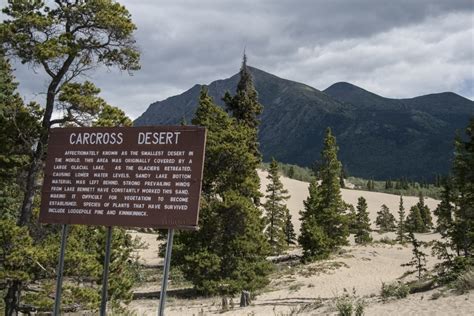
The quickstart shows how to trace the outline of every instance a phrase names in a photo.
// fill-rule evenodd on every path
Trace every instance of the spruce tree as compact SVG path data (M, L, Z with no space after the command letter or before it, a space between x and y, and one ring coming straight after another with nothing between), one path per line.
M398 213L399 217L397 227L397 241L398 241L403 244L405 241L406 226L405 219L405 213L403 203L403 198L401 194L400 196L399 209Z
M285 239L287 246L289 246L295 243L296 238L296 234L294 230L294 226L292 222L292 217L288 209L288 207L285 211L284 231Z
M276 255L281 254L287 247L287 243L285 233L285 226L287 218L288 209L284 203L290 196L287 195L288 191L284 189L283 185L280 180L279 173L279 166L275 159L272 159L268 173L267 179L270 181L267 186L265 198L266 198L266 202L262 205L265 211L266 227L265 233L269 242L271 249L271 254Z
M9 233L1 235L4 252L0 257L10 257L5 261L1 260L0 264L6 280L6 294L4 298L7 315L15 314L19 304L28 304L35 307L49 308L53 303L48 282L43 281L51 277L50 272L56 269L59 241L59 225L41 225L36 221L37 211L33 213L33 219L28 226L18 226L19 211L24 195L20 194L25 184L28 164L31 160L33 144L39 139L42 110L35 103L24 105L16 90L16 86L8 62L1 55L0 64L0 140L0 183L1 231ZM85 308L96 309L100 298L95 285L100 284L105 242L105 229L75 225L69 229L64 277L74 281L68 285L70 291L64 291L64 300ZM72 104L76 109L70 113L76 118L81 118L80 122L86 126L107 126L130 125L131 121L121 110L109 105L103 100L97 97L98 90L91 84L70 84L61 93L61 104ZM109 297L113 306L118 306L119 302L128 302L131 298L131 288L134 283L137 263L132 253L135 249L136 244L123 228L115 228L113 236L113 250L110 268ZM89 111L81 113L79 110L84 103L88 103ZM71 119L67 124L73 124L78 121ZM31 284L34 284L35 291L31 291ZM27 292L20 296L20 289ZM21 247L15 250L9 247Z
M466 129L467 138L463 139L457 134L455 141L455 154L452 167L452 175L443 181L442 200L435 212L438 217L437 231L441 234L443 240L435 242L433 247L433 251L442 262L436 265L439 279L442 282L450 282L456 280L460 275L474 266L473 254L474 250L474 169L472 167L474 164L474 118L471 118L468 126Z
M448 230L452 227L454 211L455 210L454 203L455 198L452 185L452 180L449 178L447 178L441 182L443 182L443 189L441 193L441 201L438 205L434 212L437 217L437 222L436 231L440 233L443 236L447 236Z
M346 216L348 225L349 233L351 234L355 234L357 230L357 215L355 207L351 204L347 204L346 206L347 210L347 214Z
M329 243L329 238L327 233L323 228L318 216L320 201L320 188L318 184L318 180L314 179L309 186L309 194L307 199L303 202L305 209L300 212L301 232L298 241L303 249L303 261L310 261L316 259L320 259L328 257L331 249Z
M259 144L257 139L258 135L258 127L260 123L258 116L263 112L263 106L258 101L258 94L253 83L253 79L247 64L247 57L244 52L242 64L240 71L240 76L235 95L231 96L229 92L226 92L223 98L227 110L233 118L235 118L238 124L241 124L248 128L248 129L251 134L249 145L249 149L256 157L260 158L261 156L258 148Z
M452 236L453 242L465 257L471 257L474 253L474 163L474 116L470 120L465 132L466 136L464 139L459 136L455 138L455 156L453 162L453 180L457 195L455 201L456 205Z
M423 273L427 271L426 266L426 254L419 248L427 246L425 242L418 241L415 237L413 231L409 231L408 237L408 241L412 244L413 249L412 250L413 256L411 261L405 264L402 264L402 266L413 266L416 270L409 272L413 273L417 273L418 280L421 280Z
M424 227L424 231L426 232L430 231L433 227L432 217L431 212L429 208L424 202L424 197L422 192L420 190L419 195L419 200L417 204L416 205L419 210L420 210L420 214L422 218Z
M319 184L315 181L310 184L310 195L305 202L305 209L302 213L302 226L300 239L299 241L303 248L304 256L303 260L308 260L327 257L331 251L342 245L347 245L348 230L347 219L345 215L346 205L342 200L339 180L341 165L337 158L337 149L336 139L332 134L331 130L329 127L326 132L319 170L318 174L320 178L321 184Z
M392 215L388 207L384 204L382 204L381 209L377 212L376 223L376 224L379 228L380 232L385 232L394 231L396 228L395 218L393 214Z
M421 213L420 208L417 206L419 205L415 205L410 208L409 213L406 219L406 229L409 231L419 233L423 233L427 231Z
M372 241L372 237L370 235L370 230L371 232L370 225L369 214L367 210L367 205L366 201L364 197L359 197L358 200L356 215L356 227L357 227L355 235L355 242L358 244L364 244Z
M254 198L258 197L259 181L255 179L259 156L249 150L255 132L250 130L248 126L239 123L213 102L205 88L201 91L198 108L191 124L207 127L207 137L200 216L199 221L200 230L196 232L181 232L176 235L176 241L173 250L173 262L182 269L186 277L200 293L209 295L216 294L225 295L234 294L244 289L253 291L266 285L271 267L264 257L271 252L264 233L265 224L260 210L254 202Z

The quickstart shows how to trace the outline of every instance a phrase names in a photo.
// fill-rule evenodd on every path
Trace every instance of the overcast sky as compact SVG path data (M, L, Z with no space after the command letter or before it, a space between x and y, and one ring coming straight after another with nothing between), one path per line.
M187 0L122 0L138 28L135 37L141 53L141 69L132 76L116 71L97 71L89 75L89 79L102 89L102 96L110 103L124 109L133 119L145 111L149 104L183 92L197 83L207 84L215 80L230 77L238 71L245 47L250 65L284 78L305 83L321 90L336 82L347 81L386 97L403 98L438 92L452 91L473 100L474 93L474 0L311 0L305 1L287 0L201 1ZM40 71L36 74L24 66L16 65L16 73L22 93L28 101L34 97L41 102L46 85Z

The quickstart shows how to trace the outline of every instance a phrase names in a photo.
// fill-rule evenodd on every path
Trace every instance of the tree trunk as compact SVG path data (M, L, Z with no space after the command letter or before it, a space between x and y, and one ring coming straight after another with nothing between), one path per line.
M243 290L241 294L240 305L240 307L246 307L250 305L250 292L248 291Z
M41 138L38 142L37 147L31 161L30 167L28 171L24 196L21 210L18 222L18 226L28 226L29 222L30 222L35 193L35 184L36 180L42 161L44 146L42 142L45 137L47 140L47 136Z
M7 293L4 298L5 306L5 316L9 316L18 315L17 311L20 300L20 294L21 282L17 280L16 280L14 281L13 281L12 285L8 287Z

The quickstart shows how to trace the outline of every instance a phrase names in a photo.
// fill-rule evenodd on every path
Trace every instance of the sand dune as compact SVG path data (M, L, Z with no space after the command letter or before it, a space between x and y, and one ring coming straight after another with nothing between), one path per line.
M246 308L238 307L238 295L233 300L237 306L223 314L220 305L220 298L182 299L170 297L166 310L166 315L206 315L213 314L236 315L292 315L296 314L309 315L337 315L335 299L346 291L350 293L355 289L357 295L366 301L365 315L470 315L474 309L474 300L470 299L470 294L462 295L448 295L435 300L430 299L432 294L438 290L411 295L406 298L385 303L381 302L379 295L382 282L392 282L406 273L410 269L400 265L409 261L412 255L410 246L406 246L376 243L366 246L353 245L344 247L341 253L327 260L306 265L288 266L284 265L280 267L280 271L274 274L270 285L253 301L252 305ZM397 218L399 196L388 194L344 189L341 194L346 202L356 205L359 196L364 196L367 201L371 221L375 220L377 212L382 204L386 204ZM291 196L288 202L296 232L300 230L299 211L303 209L303 200L308 196L308 183L282 177L282 181ZM131 302L130 309L140 315L155 315L159 300L139 300ZM146 235L146 241L150 247L142 251L144 261L158 262L156 255L157 243L153 235ZM404 197L406 212L418 201L418 197ZM438 234L417 234L419 239L430 240L439 238ZM265 172L259 171L262 182L262 194L268 182ZM433 212L439 201L427 198L426 203ZM385 235L394 239L394 233L385 234L371 233L376 240ZM426 262L430 268L438 261L429 255ZM159 290L159 285L154 284L151 288ZM146 253L151 251L155 253L152 255ZM295 248L295 252L301 251ZM320 307L318 302L322 302Z
M369 216L373 229L377 228L376 227L374 222L382 204L387 205L393 215L398 219L399 196L383 193L346 189L341 189L342 197L345 202L356 206L358 198L362 195L367 201ZM292 221L296 232L299 233L300 228L299 211L304 209L303 201L308 197L308 191L309 183L291 179L285 177L281 177L281 181L292 197L286 202L292 216ZM407 197L409 196L403 198L404 202L405 212L407 215L411 206L415 205L418 201L418 197ZM261 179L261 190L262 194L265 194L266 187L269 182L266 171L259 170L259 175ZM425 198L425 202L431 210L432 212L440 202L431 198Z

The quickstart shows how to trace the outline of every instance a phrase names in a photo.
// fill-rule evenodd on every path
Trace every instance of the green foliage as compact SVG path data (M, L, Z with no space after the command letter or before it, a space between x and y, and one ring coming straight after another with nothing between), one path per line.
M433 184L423 184L423 182L417 182L413 181L411 182L405 179L403 180L399 180L395 183L391 180L381 181L375 180L369 180L361 178L357 177L349 177L346 181L354 185L354 189L361 190L365 190L377 192L407 196L418 196L421 192L423 196L430 197L434 199L439 199L441 195L441 188L436 186ZM371 190L368 189L368 185L369 181L371 185Z
M258 116L262 113L263 109L262 105L258 101L258 95L253 83L252 76L247 66L247 58L244 52L242 65L240 71L240 76L235 95L231 96L229 92L226 92L223 98L227 110L233 118L235 118L238 124L248 128L248 130L251 134L251 139L249 143L249 149L257 158L261 159L261 155L258 146L258 127L260 123Z
M139 69L139 52L135 49L132 34L136 27L132 22L130 14L125 7L110 0L94 0L67 3L58 0L55 7L50 7L42 1L29 2L25 1L13 1L2 12L13 19L4 20L2 27L2 41L4 48L18 56L22 63L30 63L43 66L49 75L65 71L64 66L71 67L71 75L77 76L77 72L90 68L97 64L103 64L107 66L117 66L125 70L134 70Z
M447 237L449 231L452 226L453 222L453 218L455 210L454 204L455 196L453 190L453 185L452 180L449 176L443 180L443 189L441 195L441 201L438 205L434 212L437 217L437 222L436 231L440 233L443 237Z
M382 204L381 209L377 212L376 223L375 221L376 224L379 228L380 232L386 232L395 231L396 227L395 219L394 215L390 212L389 208L384 204Z
M83 83L68 83L63 85L58 98L58 104L63 111L63 118L55 122L61 123L66 126L97 126L108 127L131 126L132 122L121 109L112 106L106 103L106 101L99 97L100 89L96 87L93 83L86 81Z
M72 124L81 125L86 122L91 123L87 116L97 114L98 108L106 106L96 96L98 89L88 82L82 83L74 82L80 76L101 65L108 67L116 66L123 70L131 71L139 69L139 53L134 45L133 33L136 28L131 20L130 13L121 5L111 0L71 1L56 1L52 3L40 1L11 1L2 11L6 17L0 26L1 50L8 54L17 58L22 62L43 70L47 76L47 88L44 107L44 111L41 116L41 130L35 142L35 149L30 158L23 199L18 221L19 225L28 225L32 217L33 202L36 191L35 183L40 172L50 129L55 124L67 125ZM62 107L65 116L59 119L52 119L52 114L56 105ZM112 108L106 108L103 114L110 120ZM107 120L100 116L101 124L106 124Z
M410 272L417 272L418 279L421 280L422 274L427 271L426 266L426 254L419 248L423 247L427 247L427 243L417 240L415 237L413 231L409 231L408 240L412 245L413 249L412 250L413 256L410 262L401 265L403 266L410 266L415 268L416 270Z
M0 279L7 285L15 281L29 281L32 277L34 270L34 265L37 255L33 246L33 241L25 227L18 227L13 220L9 219L0 220Z
M474 162L474 118L471 119L466 131L467 136L465 141L459 136L456 137L455 144L455 155L453 163L453 173L451 178L447 178L444 182L443 197L440 204L435 212L439 217L437 229L440 233L442 237L442 241L438 241L433 248L433 252L443 261L435 266L438 274L438 278L441 283L447 283L455 281L461 275L470 269L474 266L473 253L474 249L474 172L472 167Z
M466 271L462 274L457 277L453 285L455 289L458 293L463 294L468 292L473 289L474 289L474 268L471 267L471 268Z
M407 297L409 293L409 287L406 285L400 282L395 282L387 284L383 282L382 283L381 296L383 300L386 300L390 298L395 298L399 299Z
M207 128L206 152L206 158L204 164L204 171L202 191L203 195L209 198L213 197L221 192L233 190L237 191L246 196L254 198L258 198L259 181L254 179L258 177L255 171L259 161L243 144L247 144L251 138L251 134L246 127L238 124L227 115L221 108L214 104L212 100L207 93L207 89L202 89L199 101L200 105L196 112L195 119L194 117L191 124L203 126Z
M406 238L405 235L407 230L406 225L405 219L405 215L403 203L403 198L401 194L400 196L399 209L398 214L399 220L398 218L397 229L397 241L401 243L402 244L404 243Z
M413 232L422 233L427 231L425 227L421 213L419 208L416 204L410 208L410 209L409 213L406 219L406 229L411 232Z
M297 180L301 181L310 182L315 179L314 178L313 171L309 168L305 167L301 167L296 165L287 164L279 162L279 167L282 174L286 177ZM269 163L262 163L262 168L268 171L269 167Z
M423 222L424 227L426 231L430 231L433 227L431 212L429 208L424 202L424 197L422 192L420 192L419 195L419 201L416 205L420 211L420 212Z
M2 166L0 203L3 218L19 219L21 226L30 222L31 211L35 204L36 180L43 159L44 145L47 140L47 129L54 124L88 126L105 126L130 125L131 121L122 111L107 104L96 95L101 91L90 82L74 83L73 79L98 64L117 65L122 69L133 70L138 68L138 52L134 50L131 34L135 28L126 9L121 5L108 1L92 1L71 3L57 2L55 8L49 8L42 2L15 1L2 10L9 18L1 24L2 49L26 63L41 67L50 77L44 111L34 104L24 106L15 91L16 87L7 61L1 56L0 79L2 83L0 110L0 130L1 145L0 162ZM13 243L24 243L18 246L17 262L13 264L10 253L2 271L8 279L5 300L9 315L16 312L20 290L31 282L54 277L52 273L56 267L59 244L58 231L54 226L41 226L32 221L27 228L9 224L10 240L4 242L6 247ZM103 230L96 228L73 227L69 236L65 276L76 282L71 284L65 284L64 304L73 303L89 308L97 305L101 280L101 269L103 258ZM124 230L115 229L114 238L114 252L112 257L109 292L112 302L120 300L127 302L131 299L131 289L135 262L130 256L134 245ZM39 308L50 308L52 303L50 283L38 282L39 292L25 292L23 300ZM55 102L65 111L62 119L50 120ZM26 191L25 196L21 196L21 191ZM42 131L38 123L42 120Z
M369 214L367 210L367 204L365 198L359 196L358 201L356 215L356 223L355 242L358 244L365 244L372 241L372 237L370 235L371 230L370 225Z
M17 84L14 80L9 62L0 53L0 145L0 218L4 218L17 219L17 211L21 204L21 190L24 179L24 175L30 160L31 151L34 144L39 135L40 127L39 120L43 112L35 102L24 106L22 99L16 91Z
M324 148L321 154L321 161L318 174L321 178L321 185L315 180L310 184L308 197L304 204L306 209L301 212L301 218L302 224L299 242L303 249L303 260L305 261L314 259L325 258L334 250L339 246L347 244L348 231L347 220L344 214L347 205L342 201L339 178L341 170L341 164L337 158L337 149L336 140L329 127L326 132L326 136L324 140Z
M452 238L455 245L466 257L474 255L474 167L474 116L466 128L466 138L465 142L459 135L455 141L455 156L453 162L453 179L457 194L455 202L457 207L456 207L454 215L455 220L453 224Z
M266 202L262 205L265 211L266 228L265 232L271 248L271 253L274 255L279 255L288 247L288 233L291 235L290 231L285 233L288 229L292 230L291 226L287 228L288 222L289 210L284 203L290 196L287 195L288 191L284 189L283 185L280 180L278 172L279 170L278 163L273 159L271 163L267 178L270 182L267 186L265 198L266 198ZM290 215L289 222L291 225L291 217Z
M357 316L361 316L364 314L364 310L367 303L361 298L357 297L356 292L354 287L352 295L350 295L344 287L344 294L341 296L336 298L336 308L338 311L338 315L343 316L349 316L353 315Z
M284 231L285 239L287 246L291 246L290 245L295 243L296 237L296 235L292 221L292 217L288 209L285 210L284 225L283 227Z
M192 123L207 128L207 139L200 216L199 221L200 230L196 232L180 232L176 237L173 249L173 263L181 268L186 278L192 282L196 290L206 295L231 295L243 290L255 291L268 283L268 275L271 270L271 264L264 258L271 252L264 233L265 224L262 213L255 203L260 195L258 191L259 185L256 169L259 163L259 155L254 152L254 132L248 126L230 117L219 107L215 105L203 88L199 101L200 104Z

